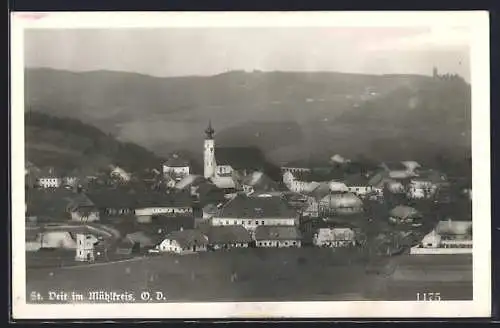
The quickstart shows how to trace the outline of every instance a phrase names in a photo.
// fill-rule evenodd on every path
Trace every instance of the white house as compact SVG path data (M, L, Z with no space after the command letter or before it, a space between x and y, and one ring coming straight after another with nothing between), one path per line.
M283 174L287 172L294 173L307 173L311 172L310 164L303 161L297 161L293 162L290 162L286 164L281 167L281 171Z
M77 243L75 259L77 261L85 262L86 261L91 262L95 260L94 244L98 242L98 239L94 236L90 234L77 234L76 237L76 245Z
M180 195L170 195L154 192L147 192L135 196L134 214L137 218L138 222L146 223L151 221L153 216L158 216L158 215L175 217L180 216L193 216L193 208L191 204L191 200L184 194Z
M116 178L121 180L127 182L131 180L131 174L123 169L117 166L110 166L111 171L110 174L110 175L112 178Z
M325 196L319 200L319 211L321 216L338 215L343 215L356 214L360 213L364 211L364 206L362 201L355 194L351 193L332 193Z
M398 179L403 179L411 177L415 175L415 173L410 170L409 170L407 166L400 162L386 162L381 165L382 169L386 171L388 173L389 177L389 178Z
M358 196L363 198L367 195L375 191L376 191L375 187L369 184L369 179L362 175L358 174L354 174L349 176L345 178L343 182L347 187L348 191Z
M399 205L390 211L389 217L389 221L393 223L400 224L405 224L420 225L420 220L422 219L422 215L415 209L411 207L402 205Z
M62 184L62 180L60 177L52 176L46 176L38 178L38 186L42 188L59 188Z
M411 248L410 254L472 254L473 243L472 236L472 221L460 221L446 220L438 223L435 229L425 236L419 244Z
M314 235L313 240L313 245L320 247L346 247L355 246L355 233L352 229L348 228L319 228Z
M162 175L172 177L174 180L179 181L190 174L190 166L188 161L184 159L180 158L179 154L174 153L170 157L163 165L162 169L164 174Z
M40 172L36 180L36 183L39 187L44 188L59 188L62 184L63 181L61 177L56 174L53 168L48 168L50 169L45 169Z
M411 178L410 183L407 190L407 195L409 198L416 199L429 198L435 195L438 190L446 181L446 176L438 172L431 170L427 170L429 171L422 172L417 176Z
M196 230L190 229L185 230L177 231L171 233L167 235L163 241L157 246L157 250L164 252L180 254L187 254L206 251L209 241L207 236L201 232Z
M281 197L278 197L265 194L261 194L256 196L247 196L240 193L221 207L216 216L212 218L212 226L235 225L242 225L248 230L253 231L260 226L293 226L298 225L299 217L298 212L289 207L285 200Z
M82 194L78 194L76 197L71 200L66 209L70 216L72 221L83 222L94 222L100 220L100 214L99 210L95 205L86 195Z
M301 181L294 176L298 173L293 173L290 171L286 171L283 175L283 181L289 190L296 193L305 193L313 191L313 190L319 186L320 182L312 181Z
M256 246L259 247L280 247L301 247L301 235L298 227L294 226L260 226L256 228L254 237Z

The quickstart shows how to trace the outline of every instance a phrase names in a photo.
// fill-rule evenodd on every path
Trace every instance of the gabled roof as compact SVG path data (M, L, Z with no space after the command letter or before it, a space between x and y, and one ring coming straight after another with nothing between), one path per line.
M412 178L412 180L423 181L428 181L432 183L442 183L447 181L445 174L439 172L434 170L426 170L424 171L420 171L417 177Z
M368 186L369 184L369 180L366 176L359 174L354 174L347 176L343 179L343 183L347 186Z
M156 206L160 207L191 206L192 201L186 194L182 193L167 194L152 190L139 190L124 188L101 188L90 190L87 194L88 198L100 208L137 208L152 207Z
M178 155L179 154L173 153L164 163L164 165L170 167L186 167L190 166L190 165L189 161L185 159Z
M32 189L27 189L25 195L28 215L31 215L55 219L66 218L66 213L68 205L70 204L77 195L71 191L63 189L46 190Z
M294 226L258 226L255 231L255 238L257 241L262 240L301 240L301 234L298 228Z
M241 243L248 243L252 241L250 233L242 226L238 225L232 226L214 226L210 227L208 231L208 235L209 243L212 244Z
M225 218L277 218L275 219L284 218L295 218L298 214L292 209L288 205L281 197L266 196L250 197L240 194L225 204L218 213L218 217Z
M400 206L396 206L392 211L391 209L390 215L393 217L404 219L411 218L420 217L420 213L415 209L411 207L407 206L399 205Z
M194 246L206 246L208 243L208 237L200 231L193 229L189 229L187 230L177 231L169 233L165 238L165 239L177 241L181 247L185 249L187 248L191 248Z
M263 153L258 149L254 147L217 147L215 150L215 156L217 165L230 165L233 169L237 170L244 169L254 169L259 170L264 168L266 162Z

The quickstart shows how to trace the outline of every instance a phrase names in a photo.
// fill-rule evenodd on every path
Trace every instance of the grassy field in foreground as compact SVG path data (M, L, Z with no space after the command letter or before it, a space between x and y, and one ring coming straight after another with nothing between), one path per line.
M443 257L438 260L431 260L427 263L421 258L417 259L405 256L374 264L382 269L380 274L367 273L367 262L354 251L343 251L335 253L328 249L251 249L212 253L205 253L183 256L165 255L125 262L95 266L79 267L53 270L45 269L27 271L27 293L35 291L45 294L50 290L76 291L83 292L91 290L116 291L134 291L137 295L144 290L160 291L167 297L167 301L292 301L323 300L404 299L413 300L415 293L421 290L451 289L447 294L452 299L466 299L472 296L469 292L472 283L466 279L447 284L445 270L443 276L436 275L437 281L432 280L418 281L418 277L412 280L403 281L393 279L391 274L400 270L411 270L413 260L418 266L419 270L431 269L435 271L441 266L453 265L457 270L470 271L472 267L466 257Z

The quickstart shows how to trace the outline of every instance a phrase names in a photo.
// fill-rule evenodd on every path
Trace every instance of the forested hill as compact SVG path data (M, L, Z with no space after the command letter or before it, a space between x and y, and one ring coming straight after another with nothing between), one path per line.
M105 133L93 126L83 123L77 119L56 117L35 111L27 111L25 115L25 143L26 159L38 166L50 166L62 170L70 170L77 169L89 172L106 168L111 164L117 165L131 171L136 171L147 168L160 167L162 159L150 151L133 143L118 141L111 135Z

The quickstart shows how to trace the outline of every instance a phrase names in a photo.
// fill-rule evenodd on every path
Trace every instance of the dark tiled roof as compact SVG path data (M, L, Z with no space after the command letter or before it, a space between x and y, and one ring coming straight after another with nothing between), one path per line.
M203 246L208 244L208 237L200 231L193 229L187 229L189 230L177 231L168 234L165 238L166 239L174 240L178 242L182 248L186 249L187 248L191 248L194 246Z
M100 208L136 208L158 206L191 206L191 201L189 197L183 193L167 194L156 191L142 190L136 190L124 188L112 188L106 189L95 189L88 192L88 198Z
M298 228L294 226L257 226L255 233L255 239L258 240L297 240L301 239L301 234Z
M28 215L58 219L61 218L68 218L66 213L68 206L77 195L71 191L63 189L55 189L51 190L39 189L28 189L26 192L26 199Z
M221 147L215 149L215 156L217 165L230 165L233 169L237 170L244 169L254 169L258 170L263 169L266 163L263 153L259 149L252 147Z
M442 183L446 181L447 180L445 174L439 172L434 170L426 170L424 171L420 171L417 177L413 178L412 180L424 181L428 181L432 183Z
M280 197L250 197L240 194L225 204L218 213L218 216L222 218L292 218L297 216L297 213L289 207L287 203Z
M155 230L161 229L167 233L183 230L194 229L195 224L193 216L176 216L172 217L163 215L159 215L152 218L152 225L157 229Z
M167 160L164 164L165 165L169 167L185 167L190 165L189 161L176 154L172 154Z
M368 186L369 184L369 180L366 176L359 174L353 174L345 177L342 182L347 186Z
M208 231L208 235L209 243L212 244L238 243L248 243L252 241L250 234L243 226L236 225L234 226L216 226L210 227Z
M311 182L315 181L318 182L328 181L342 179L344 178L344 172L341 170L332 168L327 170L317 170L309 172L299 172L293 174L296 179L300 181Z

